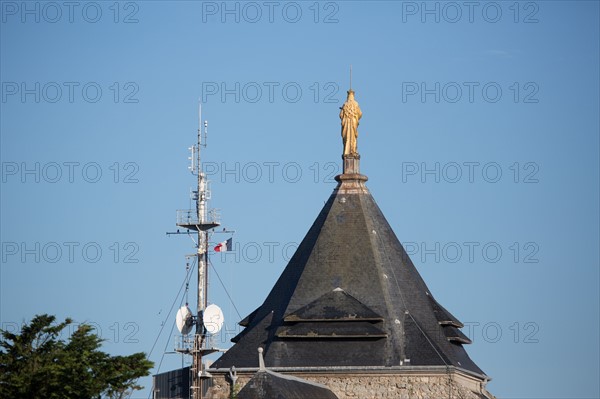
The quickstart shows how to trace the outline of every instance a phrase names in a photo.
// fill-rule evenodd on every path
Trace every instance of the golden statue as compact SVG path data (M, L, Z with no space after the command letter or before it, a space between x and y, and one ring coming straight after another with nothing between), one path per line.
M357 147L358 127L360 118L362 117L362 113L357 102L354 98L354 92L351 88L347 93L347 100L341 108L340 114L341 124L341 133L343 140L343 144L344 148L343 152L343 156L351 155L352 156L358 156Z

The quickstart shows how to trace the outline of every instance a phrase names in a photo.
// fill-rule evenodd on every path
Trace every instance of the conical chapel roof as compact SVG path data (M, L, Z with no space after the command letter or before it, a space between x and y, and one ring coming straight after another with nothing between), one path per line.
M334 190L263 304L239 323L246 328L231 341L236 342L211 368L256 367L256 347L264 348L265 361L271 367L337 367L454 366L485 376L481 369L468 357L463 345L471 342L460 330L462 323L437 302L423 280L365 185L367 178L359 173L359 154L344 154L344 173L337 177L338 185Z

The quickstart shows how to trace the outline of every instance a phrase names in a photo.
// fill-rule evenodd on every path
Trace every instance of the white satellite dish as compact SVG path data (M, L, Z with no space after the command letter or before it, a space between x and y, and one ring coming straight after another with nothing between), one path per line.
M221 329L223 325L224 321L224 316L222 311L216 304L211 304L204 310L203 317L203 324L208 334L214 334L218 333Z
M178 311L176 315L176 325L178 329L181 334L186 335L190 333L194 325L192 313L187 305L181 307Z

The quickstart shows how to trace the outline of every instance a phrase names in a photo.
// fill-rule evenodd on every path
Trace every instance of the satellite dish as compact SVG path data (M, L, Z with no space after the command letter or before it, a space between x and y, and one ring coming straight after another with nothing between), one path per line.
M191 311L187 305L181 307L178 311L176 315L176 324L178 329L181 334L186 335L190 333L193 327L194 322L193 321L193 317Z
M222 311L217 305L211 304L204 310L203 317L203 324L206 330L210 334L214 334L218 333L221 329L223 325L224 321L224 316Z

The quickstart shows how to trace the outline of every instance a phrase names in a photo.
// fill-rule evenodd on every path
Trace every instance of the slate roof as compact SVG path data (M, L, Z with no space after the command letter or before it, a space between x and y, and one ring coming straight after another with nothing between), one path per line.
M253 377L240 391L237 395L237 399L334 399L338 399L336 395L325 386L317 384L291 376L284 375L267 370L259 370Z
M366 177L358 174L338 175L339 184L331 195L263 304L240 323L245 329L233 339L235 343L211 368L256 367L255 349L260 346L264 348L266 361L271 367L364 366L428 366L453 365L486 376L469 357L462 345L471 342L460 330L462 323L435 300L376 203L364 184Z

